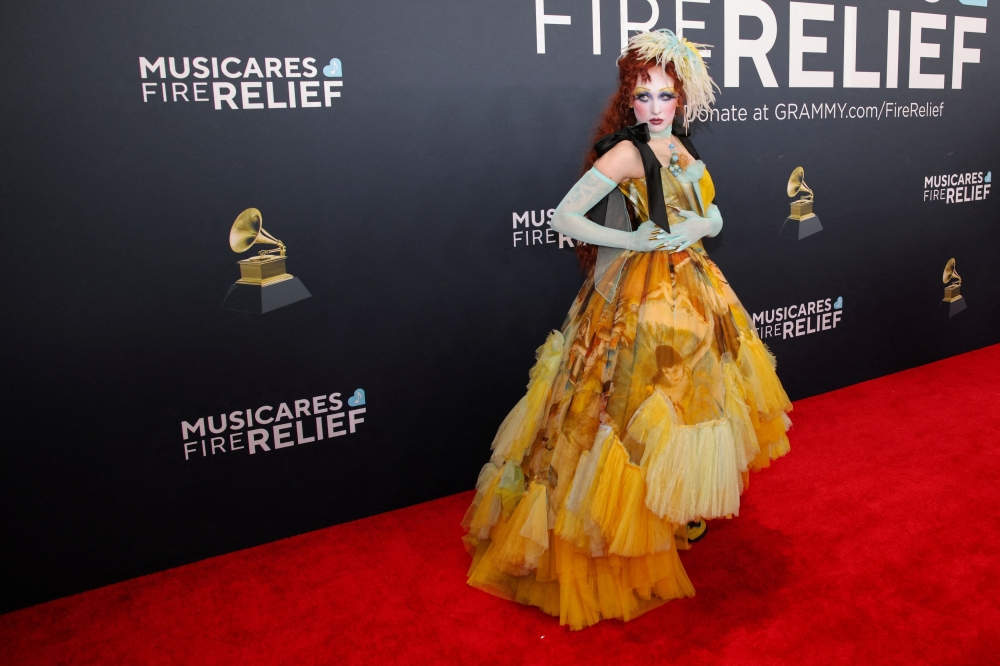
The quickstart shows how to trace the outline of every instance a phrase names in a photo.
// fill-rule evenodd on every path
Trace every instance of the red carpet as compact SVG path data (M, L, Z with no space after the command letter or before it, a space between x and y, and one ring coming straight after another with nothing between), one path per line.
M581 632L564 631L555 619L465 586L468 562L458 525L472 493L463 494L114 585L0 617L0 664L98 663L103 664L581 664L1000 664L1000 345L996 346L795 403L792 454L753 478L739 519L712 522L707 538L681 557L698 592L694 599L672 602L630 623L607 622Z

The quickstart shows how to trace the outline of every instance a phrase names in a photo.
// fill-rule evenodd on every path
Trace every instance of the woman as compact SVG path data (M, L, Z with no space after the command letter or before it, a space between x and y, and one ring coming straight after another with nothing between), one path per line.
M788 451L789 401L775 374L773 361L728 283L702 247L701 238L719 233L723 219L713 201L714 187L705 165L671 135L675 113L688 120L714 102L713 83L695 46L665 30L634 35L619 61L620 86L604 115L599 134L615 132L601 139L588 159L589 170L562 200L551 222L553 228L584 243L580 256L589 274L560 331L553 331L539 351L527 393L502 423L493 443L493 456L479 476L476 495L463 523L472 560L469 584L560 617L560 623L578 629L608 618L628 620L668 600L695 594L677 553L704 534L707 519L736 516L750 469L760 469Z

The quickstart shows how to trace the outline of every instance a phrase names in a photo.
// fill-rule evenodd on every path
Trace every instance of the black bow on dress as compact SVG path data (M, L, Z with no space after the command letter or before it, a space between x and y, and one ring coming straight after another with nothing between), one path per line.
M598 140L594 147L598 157L602 156L609 151L620 142L625 141L648 143L650 139L649 127L646 123L642 123L632 126L628 126L612 134L607 135Z

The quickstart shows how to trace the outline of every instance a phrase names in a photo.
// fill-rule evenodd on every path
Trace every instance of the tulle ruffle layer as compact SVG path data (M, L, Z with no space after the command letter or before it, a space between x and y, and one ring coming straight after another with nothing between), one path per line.
M645 505L644 470L629 462L628 453L609 427L601 429L601 440L581 461L581 469L564 507L556 512L550 504L550 490L542 483L514 486L523 493L512 512L503 509L504 477L512 478L510 462L499 468L491 462L484 471L483 484L464 522L470 534L465 538L474 559L469 572L469 584L502 597L531 605L560 618L560 623L577 630L608 618L628 620L668 600L695 594L678 556L674 533L676 526L651 512Z

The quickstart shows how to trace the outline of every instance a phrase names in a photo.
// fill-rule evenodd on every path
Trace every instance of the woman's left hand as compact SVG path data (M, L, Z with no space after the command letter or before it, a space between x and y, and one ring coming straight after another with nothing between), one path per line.
M717 207L711 205L708 217L702 217L693 211L681 210L677 213L684 217L685 221L671 226L670 233L664 240L667 251L676 252L686 250L705 236L714 237L722 228L722 219Z

